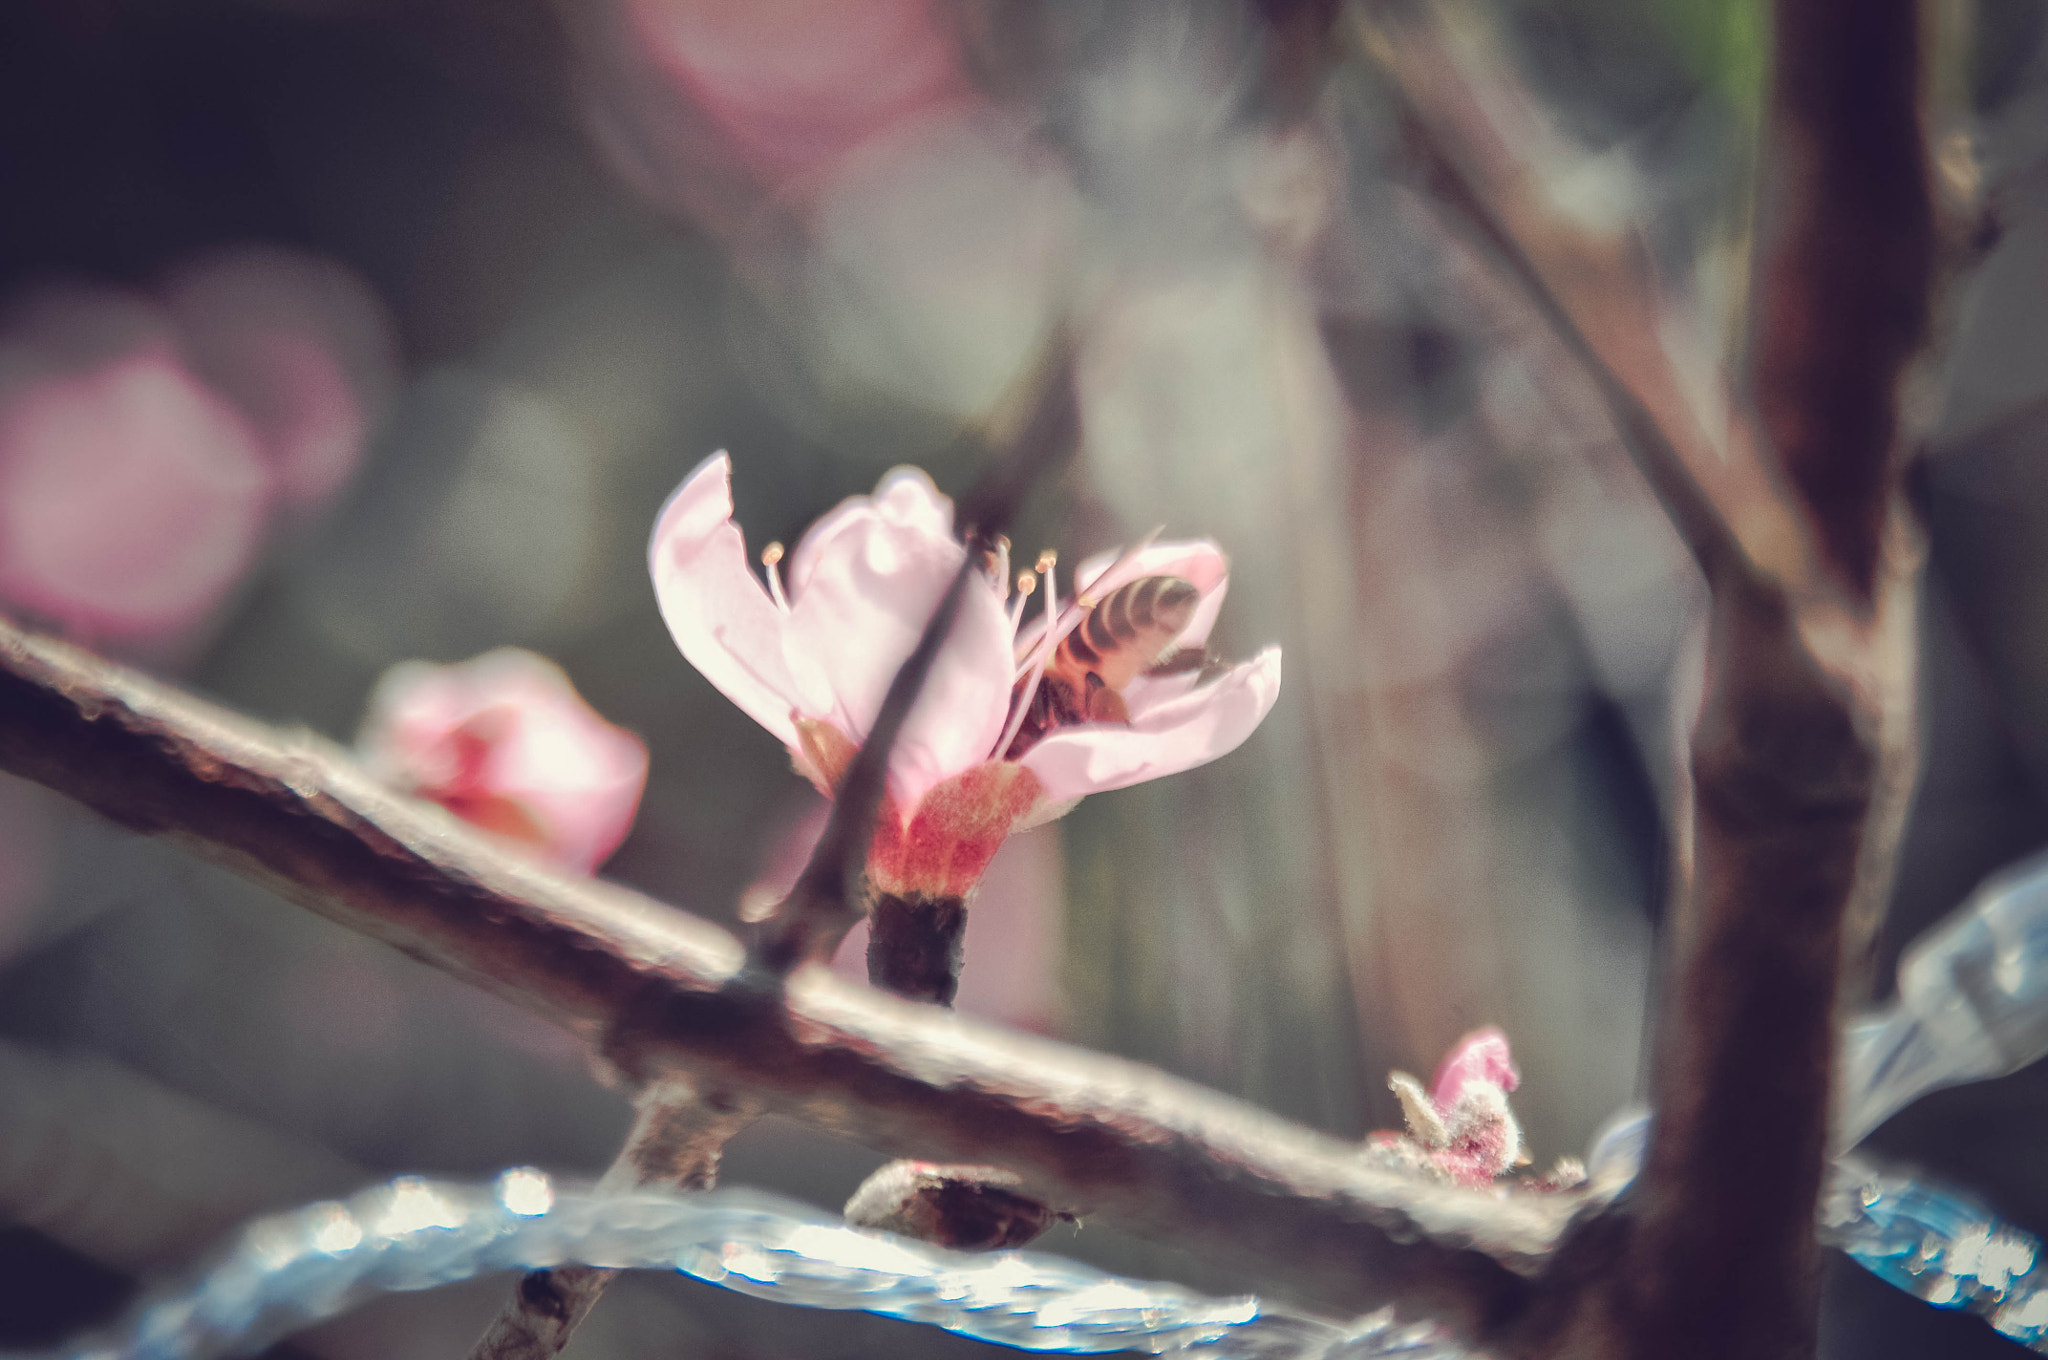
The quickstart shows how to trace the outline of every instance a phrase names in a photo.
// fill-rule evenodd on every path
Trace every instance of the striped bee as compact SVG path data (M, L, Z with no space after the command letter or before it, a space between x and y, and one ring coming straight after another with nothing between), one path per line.
M1028 675L1019 681L1017 693L1028 705L1004 758L1015 759L1054 728L1085 722L1129 723L1129 716L1121 691L1139 675L1171 675L1204 666L1208 655L1203 647L1176 648L1174 644L1190 622L1200 598L1196 586L1179 576L1153 575L1129 581L1097 603L1079 602L1085 617L1059 641L1034 689Z

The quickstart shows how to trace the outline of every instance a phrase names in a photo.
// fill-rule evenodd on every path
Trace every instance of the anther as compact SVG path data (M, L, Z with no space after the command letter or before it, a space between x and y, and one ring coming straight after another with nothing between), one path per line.
M1022 615L1028 599L1036 588L1036 576L1029 572L1018 574L1016 581L1016 593L1009 604L1008 617L1010 632L1013 640L1021 623Z
M761 555L770 592L775 603L782 612L789 613L790 607L778 568L785 552L784 545L779 541L772 541L763 548Z
M1054 573L1058 554L1049 549L1041 552L1036 569L1046 576L1047 597L1042 612L1043 630L1019 676L1013 710L991 754L992 759L1001 760L1017 736L1053 651L1059 619L1057 582ZM1015 618L1021 619L1023 598L1020 594Z

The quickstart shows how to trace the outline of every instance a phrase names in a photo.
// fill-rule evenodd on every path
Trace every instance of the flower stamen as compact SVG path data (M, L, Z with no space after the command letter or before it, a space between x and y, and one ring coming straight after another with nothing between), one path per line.
M1013 640L1020 626L1022 615L1029 597L1034 592L1036 585L1036 576L1030 572L1018 573L1015 583L1016 594L1009 610L1009 622Z
M1044 623L1043 635L1033 650L1027 673L1022 678L1023 682L1017 691L1011 714L992 753L992 758L1000 759L1016 738L1056 644L1055 626L1058 621L1058 596L1055 571L1058 554L1048 548L1038 557L1037 568L1046 578L1046 597L1042 615ZM1020 578L1020 589L1029 594ZM1022 601L1020 597L1019 614L1021 619Z
M779 541L774 541L765 546L761 554L770 593L781 613L787 614L791 612L790 605L783 586L779 566L785 552L784 545Z

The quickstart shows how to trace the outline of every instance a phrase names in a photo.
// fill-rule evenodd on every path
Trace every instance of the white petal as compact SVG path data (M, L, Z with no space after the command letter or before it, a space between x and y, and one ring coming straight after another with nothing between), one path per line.
M1011 631L1002 600L979 573L969 580L952 630L930 673L899 737L891 763L890 781L902 808L914 808L927 789L988 759L1007 719L1013 672Z
M951 506L920 472L892 472L872 498L851 498L806 535L792 570L792 642L831 686L834 724L857 742L866 741L893 677L910 653L963 561L964 548L950 537ZM891 786L906 813L933 784L985 760L1006 716L1012 669L1008 622L997 589L978 574L970 581L959 615L898 740L891 762Z
M730 458L723 451L702 462L670 497L657 518L649 547L650 570L661 614L684 657L731 700L790 747L798 744L791 712L827 719L832 697L817 674L789 649L791 620L777 608L752 568L740 529L731 521Z
M1056 730L1027 751L1020 761L1040 777L1050 803L1122 787L1192 768L1232 751L1254 731L1278 697L1281 674L1281 652L1271 646L1210 683L1167 700L1134 717L1132 726L1094 724Z
M864 530L877 521L941 542L952 542L953 505L922 470L906 466L893 469L883 477L872 496L851 496L813 524L790 557L786 582L792 601L806 588L820 560L833 552L831 545L842 533Z

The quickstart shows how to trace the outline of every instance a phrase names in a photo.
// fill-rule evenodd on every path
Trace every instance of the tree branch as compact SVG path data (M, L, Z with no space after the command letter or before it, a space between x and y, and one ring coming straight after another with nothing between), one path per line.
M607 1056L644 1082L679 1073L709 1099L746 1098L893 1152L966 1161L998 1160L1021 1174L1028 1190L1231 1262L1293 1298L1357 1309L1400 1300L1483 1339L1508 1325L1531 1301L1548 1254L1574 1216L1597 1202L1585 1194L1495 1197L1414 1182L1364 1165L1354 1148L1136 1064L1067 1048L854 987L819 969L798 970L779 990L749 985L737 941L716 928L615 885L560 877L512 855L438 809L383 790L322 738L267 729L54 641L0 625L0 767L71 795L133 831L172 837L326 915L532 1009L599 1043Z
M1774 6L1774 71L1767 134L1753 383L1757 408L1771 445L1803 504L1823 559L1863 608L1873 605L1897 468L1901 376L1926 337L1935 264L1935 214L1920 112L1920 12L1916 0L1783 0Z
M1716 580L1706 702L1692 741L1697 837L1694 907L1665 1004L1655 1096L1660 1115L1641 1186L1641 1221L1615 1296L1618 1319L1634 1354L1811 1356L1817 1344L1819 1259L1813 1221L1826 1147L1836 998L1858 874L1870 875L1865 835L1894 830L1871 811L1898 790L1880 785L1889 727L1881 687L1850 688L1886 641L1878 607L1902 565L1881 571L1881 549L1892 514L1900 375L1923 336L1933 275L1932 204L1919 116L1918 7L1914 0L1778 0L1754 383L1770 446L1787 473L1826 564L1867 622L1852 648L1866 665L1824 671L1782 591Z
M668 1080L650 1083L638 1093L635 1121L622 1150L599 1183L601 1189L623 1192L654 1185L701 1191L714 1186L724 1146L759 1115L757 1104L741 1096L706 1100L688 1083ZM547 1360L559 1353L618 1272L614 1269L577 1265L529 1271L471 1350L471 1360Z

